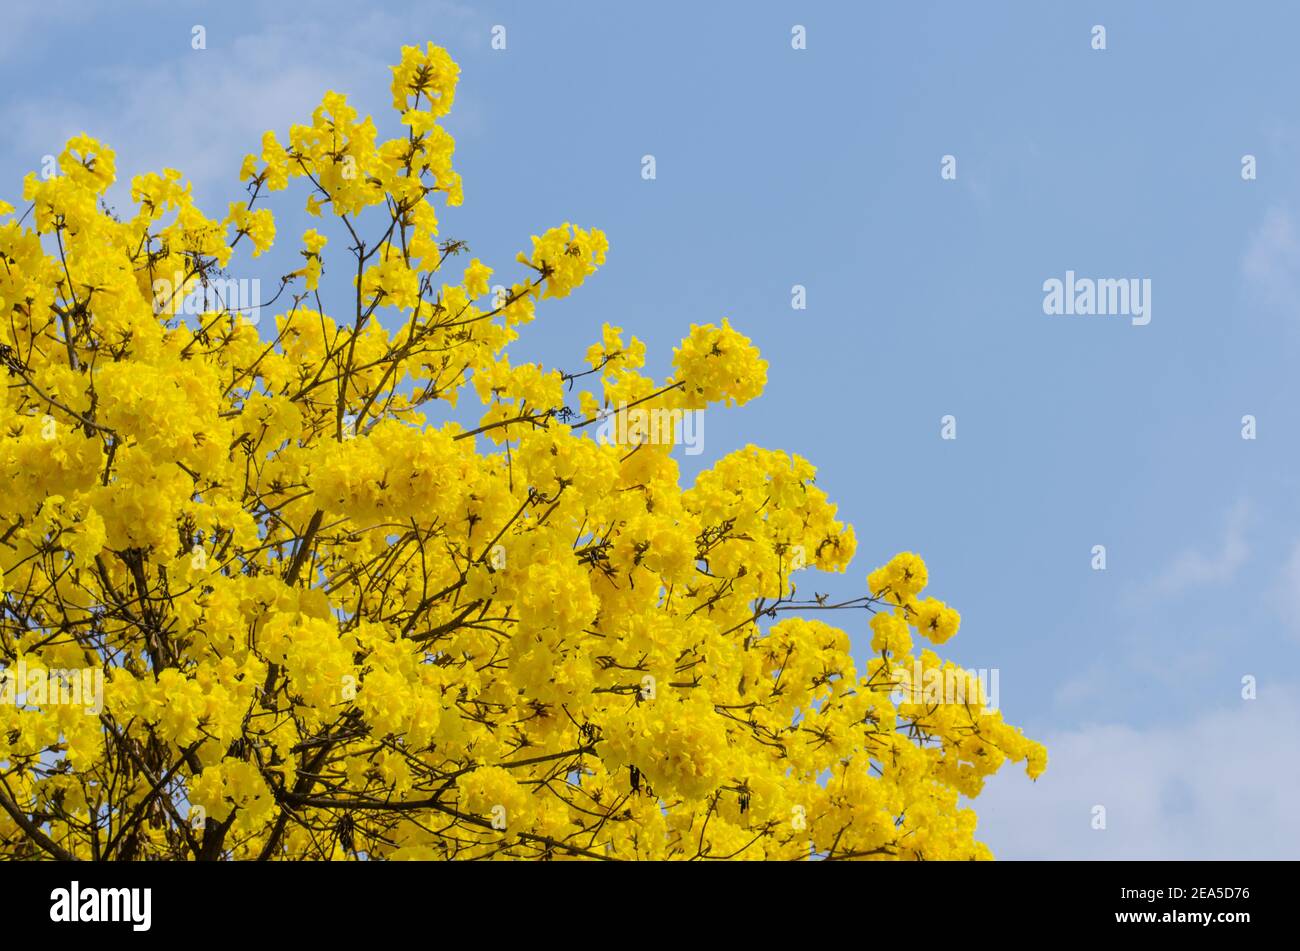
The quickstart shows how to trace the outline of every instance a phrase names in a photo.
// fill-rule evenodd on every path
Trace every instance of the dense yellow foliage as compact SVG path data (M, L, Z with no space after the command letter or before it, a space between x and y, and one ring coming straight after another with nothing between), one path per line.
M856 545L803 458L752 446L728 455L683 488L670 443L621 445L592 438L603 406L691 410L750 401L762 391L768 366L729 324L692 326L663 382L641 374L645 346L611 325L587 354L590 372L568 374L510 362L505 350L541 300L568 296L605 261L606 236L565 223L533 238L512 283L493 293L493 270L478 260L452 270L464 244L441 238L432 198L461 204L451 138L437 122L451 107L459 69L443 49L405 47L391 89L405 132L389 140L334 92L282 143L270 132L241 170L249 195L216 219L195 208L188 183L173 169L132 180L129 213L113 214L102 199L116 178L112 149L83 135L68 142L57 177L27 179L20 210L0 203L0 485L0 665L103 672L102 710L29 695L0 703L0 857L202 857L984 858L971 811L958 806L1009 758L1041 772L1045 752L980 705L891 696L897 666L945 667L934 653L912 650L913 633L939 644L956 632L958 614L923 594L925 565L907 553L870 575L867 594L839 607L872 611L873 655L859 666L844 631L799 615L834 605L794 597L799 570L845 571ZM260 255L283 237L264 198L293 184L323 224L301 236L303 267L288 277L273 324L222 308L187 317L175 304L218 279L239 254ZM474 431L431 415L469 385L487 408ZM318 285L326 265L351 275L356 290L327 308Z

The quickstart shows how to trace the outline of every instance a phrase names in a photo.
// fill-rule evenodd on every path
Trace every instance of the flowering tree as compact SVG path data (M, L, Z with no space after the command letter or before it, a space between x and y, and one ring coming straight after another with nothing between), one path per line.
M462 186L440 118L451 108L459 69L443 49L404 47L391 87L404 132L389 140L334 92L282 143L270 132L241 169L248 196L219 221L200 212L178 171L135 177L127 215L112 212L104 198L115 179L114 152L85 135L69 141L54 176L27 178L21 210L0 202L0 501L0 857L117 860L155 858L988 858L960 804L1009 758L1040 773L1046 753L1003 721L978 688L960 702L898 689L903 669L950 676L957 668L913 647L913 633L939 644L957 631L958 613L923 594L927 569L916 555L900 554L869 576L864 596L841 604L795 596L798 570L845 571L856 544L802 458L751 446L725 457L683 489L670 438L594 438L610 407L684 413L758 397L768 368L750 342L727 324L692 326L663 382L642 374L644 345L607 324L582 373L511 364L506 348L543 300L568 296L605 261L605 235L565 224L534 237L513 284L491 290L492 269L476 259L450 273L465 244L441 237L432 199L459 206ZM296 184L322 225L302 236L302 268L285 277L274 327L258 327L233 305L188 315L178 300L209 300L238 251L266 252L277 231L265 197ZM860 669L844 632L803 615L832 608L870 611L873 654ZM439 400L453 405L468 382L487 409L476 429L433 418ZM356 288L327 307L318 288L329 243Z

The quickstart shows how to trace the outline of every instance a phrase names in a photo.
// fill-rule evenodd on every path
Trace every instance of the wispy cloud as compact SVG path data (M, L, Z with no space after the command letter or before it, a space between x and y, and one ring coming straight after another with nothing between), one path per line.
M1252 509L1247 499L1239 499L1225 512L1218 540L1178 550L1160 567L1132 587L1116 604L1116 624L1128 633L1093 663L1076 670L1055 690L1054 701L1058 707L1069 709L1102 702L1108 697L1116 705L1132 701L1134 690L1173 689L1218 676L1222 642L1221 617L1187 621L1187 603L1200 596L1221 597L1224 588L1231 585L1252 555L1247 533ZM1295 571L1300 577L1300 560Z
M432 38L431 26L419 17L379 9L363 13L351 5L331 16L328 7L314 17L261 22L255 30L232 36L210 26L205 50L191 50L188 32L177 44L177 51L167 57L89 70L76 95L32 88L31 94L12 100L0 112L8 133L3 147L21 166L36 170L45 154L57 154L68 137L84 131L101 138L118 152L119 179L165 167L179 168L197 187L234 181L243 155L259 151L263 131L277 129L283 142L289 125L306 121L328 88L348 95L363 115L387 110L388 66L397 60L399 47ZM436 14L438 42L465 33L468 13L456 3L435 3L424 12ZM347 19L348 44L340 49L337 19Z
M1296 637L1300 637L1300 542L1296 542L1288 559L1284 562L1278 578L1278 582L1273 592L1273 602L1287 629Z
M1222 585L1230 582L1247 559L1250 553L1245 534L1249 516L1249 506L1244 500L1238 502L1229 510L1221 539L1215 547L1207 553L1204 549L1190 548L1179 552L1172 561L1143 591L1144 597L1165 599L1179 596L1191 589L1208 585Z
M995 778L974 805L980 818L977 834L1002 859L1294 859L1300 856L1300 813L1294 809L1294 790L1300 786L1300 758L1283 754L1294 747L1300 727L1300 701L1294 688L1264 681L1260 685L1260 699L1210 710L1185 723L1147 729L1116 725L1093 725L1046 737L1050 767L1035 784L1011 769ZM1105 807L1106 829L1093 829L1094 807Z
M25 54L30 55L38 47L52 25L77 19L84 22L109 12L110 8L105 5L78 3L73 0L11 0L5 4L3 28L0 32L0 56L7 60Z
M1278 206L1269 209L1261 225L1251 234L1242 262L1242 271L1248 287L1268 304L1275 306L1293 304L1300 289L1300 231L1289 209Z
M166 63L101 71L99 83L113 107L88 102L25 100L7 110L6 123L13 131L10 149L24 149L34 166L43 154L57 154L67 137L86 130L117 150L121 177L166 166L179 168L193 181L202 185L223 176L233 181L244 153L260 151L260 134L267 128L284 128L289 122L305 121L325 89L346 86L356 74L355 68L301 55L293 38L282 33L236 40L229 49L197 51ZM383 68L379 63L369 65L373 71Z

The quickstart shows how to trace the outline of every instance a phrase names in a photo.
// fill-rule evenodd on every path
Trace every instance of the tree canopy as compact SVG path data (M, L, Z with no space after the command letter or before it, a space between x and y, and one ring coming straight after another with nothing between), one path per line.
M180 171L134 177L123 212L108 204L116 176L113 149L83 134L68 142L54 175L27 177L20 207L0 210L0 666L0 858L146 859L413 858L988 858L966 798L1009 759L1041 773L1046 752L1001 718L978 689L961 699L900 689L900 670L952 678L959 670L914 639L940 644L958 631L958 612L925 593L928 571L918 555L902 552L868 575L862 597L836 603L810 589L814 572L846 572L857 543L802 457L753 446L728 454L683 486L671 434L603 427L613 414L710 412L759 397L769 368L752 343L726 321L690 326L665 380L644 374L645 345L608 323L579 368L549 370L508 356L519 327L584 284L606 260L604 233L565 223L534 236L506 282L442 230L435 206L459 207L463 191L442 119L452 107L459 69L444 49L405 47L392 79L393 138L334 92L283 142L270 131L240 170L245 193L221 218L200 211ZM301 236L301 264L260 307L277 311L271 323L212 297L246 253L264 254L278 238L272 202L292 188L321 223ZM871 654L855 661L848 634L818 618L835 609L870 619ZM467 389L485 408L472 429L447 417ZM349 292L322 300L325 267L350 278Z

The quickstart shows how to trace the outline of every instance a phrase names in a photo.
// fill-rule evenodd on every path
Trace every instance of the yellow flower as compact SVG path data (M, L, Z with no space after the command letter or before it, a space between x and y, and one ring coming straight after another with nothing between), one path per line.
M275 235L275 225L273 215L269 209L249 210L245 202L231 203L225 223L235 225L237 233L236 240L247 233L254 245L253 257L258 257L272 246Z
M463 284L469 298L475 299L487 294L489 287L489 281L493 270L480 262L476 257L467 268L464 275Z
M1038 777L1047 755L978 695L949 703L946 683L959 669L927 649L913 655L912 628L937 645L958 633L959 613L923 592L930 578L921 557L905 551L867 575L872 654L856 659L846 631L793 610L816 600L817 572L846 572L859 543L803 457L750 444L721 456L684 484L678 443L694 410L756 400L769 371L756 346L728 323L691 325L666 380L648 375L645 343L607 323L580 368L555 368L519 354L518 329L579 288L603 265L609 245L602 231L565 224L539 233L511 275L472 257L459 280L434 278L465 244L442 236L434 202L462 200L452 138L439 122L453 104L460 69L441 48L404 47L391 85L401 133L389 140L341 94L327 91L305 122L266 136L242 164L225 219L204 214L179 170L136 176L119 216L101 201L115 174L113 150L84 135L66 144L57 177L24 179L30 217L0 225L0 355L10 375L0 394L0 591L10 612L0 623L7 658L103 687L101 717L47 694L34 703L0 702L0 760L26 827L0 809L0 859L46 852L83 859L426 858L990 858L963 803L1008 761ZM319 226L302 234L301 287L236 302L232 273L273 248L276 225L261 192L300 188ZM319 290L327 244L357 282L331 299ZM466 392L485 407L475 428L446 414ZM902 669L919 671L921 697L895 695ZM243 304L278 308L256 321Z
M726 319L720 328L710 325L692 325L690 334L674 352L675 380L680 382L684 396L684 406L697 410L712 402L724 402L730 405L742 405L760 394L766 383L767 362L761 359L757 350L748 339L731 328Z

